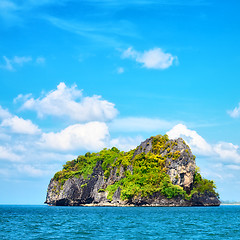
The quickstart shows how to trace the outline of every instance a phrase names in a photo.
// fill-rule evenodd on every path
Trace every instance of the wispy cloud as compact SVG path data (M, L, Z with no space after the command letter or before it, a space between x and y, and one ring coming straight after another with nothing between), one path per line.
M18 5L13 1L5 0L1 0L0 3L0 18L1 18L9 22L14 21L20 20L19 19L17 15L17 12L19 9Z
M17 162L21 161L21 157L16 154L10 149L4 146L0 146L0 160L3 159L3 160L7 160L13 162Z
M103 43L108 46L114 47L118 47L124 44L120 38L120 36L136 37L137 35L133 25L127 21L120 21L112 23L110 22L96 22L93 24L84 22L62 19L50 16L46 16L43 18L56 27L66 31L71 32L78 35L89 39L94 42L99 42Z
M3 58L5 62L5 64L1 65L0 64L0 68L5 69L9 71L13 71L14 69L12 65L11 60L9 59L5 56L3 56Z
M123 67L119 67L118 69L117 67L117 73L120 74L124 73L124 68Z
M0 3L0 9L3 10L16 9L17 8L15 4L11 1L6 0L2 0Z
M20 56L16 56L10 61L13 63L17 64L21 66L25 63L33 61L32 60L32 58L28 56L18 57Z
M36 59L36 63L39 64L45 64L46 59L43 57L37 57Z
M31 16L30 12L36 9L41 9L41 7L53 5L63 5L68 2L70 2L70 0L57 0L59 1L53 0L44 0L40 1L36 0L26 0L22 1L14 0L1 0L0 3L0 19L4 20L4 21L8 26L15 25L20 25L27 19ZM40 16L41 14L41 10L39 10ZM36 15L35 15L31 17L36 17Z
M11 19L15 18L15 12L19 9L17 5L17 3L16 5L13 1L5 0L1 0L0 3L0 17L5 18L10 20Z
M63 5L68 2L70 2L70 0L40 0L42 1L34 0L26 0L22 1L14 0L1 0L0 3L0 11L22 11L31 10L32 8L44 6L51 5Z
M33 62L33 60L35 61L37 65L41 65L45 63L45 58L41 57L37 57L36 60L32 59L32 57L28 56L15 56L12 58L11 59L5 56L3 56L4 62L6 62L2 64L1 63L0 68L3 69L10 71L16 71L17 68L20 67L24 66L25 64Z
M63 5L68 2L70 2L70 0L40 0L42 1L36 0L25 0L23 3L24 6L34 7L46 5Z
M122 55L123 58L129 58L134 60L137 62L142 64L142 68L143 67L150 69L164 69L168 68L173 65L174 61L177 61L177 57L172 55L173 54L162 52L164 51L160 48L157 48L151 49L147 51L141 52L139 52L135 50L131 47L130 47L124 51Z
M240 102L237 107L236 107L232 110L227 111L227 112L232 118L236 118L240 117Z
M239 165L229 164L231 165L226 165L227 168L230 169L239 171L240 170L240 166Z
M32 61L32 58L28 56L24 56L22 57L16 56L11 59L10 59L5 56L3 56L3 58L5 62L5 64L1 65L0 64L0 68L5 69L9 71L14 71L15 69L15 67L19 66L23 66L24 64Z
M134 7L146 7L169 6L183 6L188 7L210 5L209 1L205 0L134 0L130 1L124 0L83 0L79 1L75 0L29 0L22 1L14 0L0 0L0 18L4 19L7 24L17 25L21 25L27 19L39 17L42 18L47 7L67 7L69 6L78 8L82 6L88 6L96 8L99 14L106 14L102 12L108 11L110 14L113 11L117 11L121 10L125 8ZM37 14L32 15L31 12L37 12Z
M116 0L82 0L87 3L90 4L98 5L108 7L120 7L139 6L145 6L154 5L152 6L161 5L180 6L196 6L209 5L209 1L203 0L131 0L133 1L124 0L120 1Z

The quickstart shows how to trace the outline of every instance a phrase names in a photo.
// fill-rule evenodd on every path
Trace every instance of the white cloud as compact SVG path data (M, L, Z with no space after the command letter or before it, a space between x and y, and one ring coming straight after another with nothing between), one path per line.
M137 147L143 140L143 138L139 136L135 138L127 137L123 137L115 138L110 141L110 146L113 147L113 146L118 148L119 149L123 151L128 151Z
M240 104L239 102L238 107L236 107L232 110L227 111L229 115L233 118L238 118L240 115Z
M0 127L6 127L10 129L12 133L27 134L37 134L41 132L37 125L33 124L31 120L26 120L15 115L12 115L7 109L3 109L0 105L0 120L2 120L1 124L0 122ZM9 139L10 137L11 136L1 133L0 135L0 139Z
M31 122L31 120L26 120L17 116L12 116L14 117L4 119L1 124L0 126L3 127L9 127L13 133L26 134L37 134L41 132L41 130L36 125Z
M185 125L181 124L177 124L179 125L174 126L171 130L167 132L169 138L175 139L181 137L184 139L191 148L194 154L197 154L201 156L208 156L221 161L225 162L229 162L240 163L240 157L239 146L231 143L224 142L220 142L216 144L210 144L195 131L188 129Z
M124 68L123 67L119 67L117 70L117 73L120 74L124 73Z
M8 110L2 108L0 104L0 119L10 118L11 116L11 115Z
M0 146L0 159L12 161L10 162L17 162L21 161L21 157L18 155L12 152L12 150L5 146Z
M164 69L168 68L173 65L174 61L178 60L177 59L177 57L169 53L164 53L161 48L155 48L148 51L144 51L143 53L136 51L131 47L129 48L123 52L122 57L125 58L129 58L133 59L137 62L143 64L143 67L151 69Z
M125 117L127 118L122 118L114 119L110 124L109 122L109 126L112 131L127 132L147 132L160 131L165 130L170 128L175 124L162 119L154 118L134 117Z
M220 158L228 160L229 159L231 159L231 161L236 163L240 163L240 159L239 146L235 145L231 143L224 142L220 142L214 146L214 151L218 154Z
M101 96L95 95L91 97L82 97L82 90L78 90L76 85L68 88L63 82L58 85L56 90L51 91L41 98L36 99L32 98L26 100L22 95L24 102L21 108L23 109L34 110L36 111L39 117L50 115L60 117L67 117L72 120L81 122L96 121L107 121L112 119L116 116L118 112L116 109L114 104L102 99ZM22 99L19 95L17 100Z
M189 129L184 125L182 124L177 124L179 125L174 126L171 130L167 132L167 136L168 134L169 138L174 139L181 137L191 146L193 152L202 155L211 155L212 153L212 149L211 145L206 142L197 132Z
M62 166L65 162L76 158L76 153L80 153L87 151L98 151L105 147L109 147L110 138L107 124L103 122L98 121L72 125L64 129L55 132L43 133L37 125L33 124L31 120L22 118L11 113L0 105L0 159L1 163L0 170L0 178L13 179L17 180L33 178L43 178L47 176L50 178L56 171L61 170ZM57 111L61 109L61 104L70 111L74 107L79 105L84 106L83 101L90 104L93 116L98 110L93 109L99 106L95 103L91 105L91 101L100 101L100 110L103 117L107 118L111 116L105 113L103 108L108 105L107 101L103 100L98 96L84 98L81 91L74 86L68 89L64 84L60 84L56 90L46 94L42 93L41 101L45 104L52 104L53 107L55 102L62 99L66 99L57 106ZM19 95L14 101L15 103L20 101L28 102L29 99L33 99L32 95ZM112 107L113 111L117 112L113 104L109 103L110 107ZM80 114L85 113L80 111ZM69 114L65 112L66 116ZM2 174L3 172L8 174Z
M56 133L52 132L48 133L43 133L39 144L44 148L56 150L61 151L75 150L79 149L92 150L99 150L105 147L108 140L109 135L108 128L106 124L102 122L90 122L85 124L78 124L72 125L66 128L61 131Z

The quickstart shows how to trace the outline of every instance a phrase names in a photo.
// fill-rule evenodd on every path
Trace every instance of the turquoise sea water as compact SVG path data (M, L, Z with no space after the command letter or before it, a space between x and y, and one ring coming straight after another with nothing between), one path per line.
M38 206L10 206L2 205L0 208L0 239L5 239L9 240L16 239L96 239L113 240L117 239L121 240L126 239L200 239L225 239L240 239L240 206L201 207L176 207L172 208L162 207L60 207Z

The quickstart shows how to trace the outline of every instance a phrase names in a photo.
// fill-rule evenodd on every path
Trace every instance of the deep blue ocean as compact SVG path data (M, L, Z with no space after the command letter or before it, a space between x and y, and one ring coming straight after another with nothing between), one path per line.
M6 239L8 240L17 239L96 239L113 240L117 239L121 240L130 239L202 239L225 239L240 239L240 206L201 207L61 207L39 206L14 206L0 205L0 239Z

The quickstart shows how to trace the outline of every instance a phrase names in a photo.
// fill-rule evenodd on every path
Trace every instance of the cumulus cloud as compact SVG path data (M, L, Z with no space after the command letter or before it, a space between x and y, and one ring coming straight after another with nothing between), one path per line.
M32 123L31 120L26 120L17 116L15 116L8 118L4 119L0 125L2 127L9 127L10 129L13 133L26 134L37 134L41 132L41 131L38 127L38 126Z
M150 69L166 69L173 65L174 61L178 60L177 59L177 57L169 53L164 53L162 49L161 48L157 48L151 49L142 53L135 50L131 47L129 48L123 52L122 57L125 58L129 58L134 60L139 63L141 63L143 67Z
M74 124L54 132L44 132L29 119L24 119L21 117L11 113L0 105L0 160L2 163L0 167L0 178L18 179L41 178L45 176L51 177L57 171L61 169L61 167L65 162L76 158L76 153L81 154L87 151L98 151L105 147L110 147L110 136L107 124L103 122L109 120L118 113L113 104L104 100L99 96L87 97L83 97L82 91L75 86L69 88L62 82L57 89L47 93L43 93L39 99L34 99L31 94L25 95L20 95L14 100L14 104L20 101L27 109L31 105L31 101L35 102L35 107L40 106L39 114L43 116L51 114L57 116L60 111L65 111L63 117L72 114L70 119L79 119L78 114L83 115L86 111L86 116L80 116L81 120L86 120L86 122L81 124ZM93 121L89 122L89 119L95 119L97 118L104 121Z
M240 115L240 102L237 107L236 106L233 110L229 110L228 113L232 118L238 118Z
M48 133L43 133L39 144L44 148L56 150L61 151L76 150L82 149L92 151L101 149L105 147L108 140L109 134L108 128L106 124L102 122L90 122L85 124L78 124L72 125L66 128L61 131L56 133L52 132Z
M0 120L2 120L1 124L0 122L0 127L10 129L10 131L14 133L25 134L37 134L41 132L37 125L33 124L31 120L27 119L26 120L15 115L12 115L7 109L3 109L0 105ZM7 139L6 135L2 133L0 135L0 139L4 138ZM10 137L9 135L8 138Z
M27 99L24 95L19 95L16 100L23 100L23 104L21 109L34 110L36 111L39 117L43 117L47 115L50 115L58 117L67 117L72 120L80 122L97 121L107 121L112 119L116 116L118 112L113 103L103 100L101 96L95 95L91 97L83 97L82 90L78 90L76 85L68 88L62 81L57 87L57 89L49 92L42 97L35 99L31 97Z
M173 127L174 123L164 120L156 118L135 117L127 117L125 118L121 118L115 119L110 123L109 124L110 130L114 131L125 132L147 132L160 131L168 129L172 127Z
M191 148L194 154L197 154L201 156L206 156L216 158L224 162L229 162L240 163L240 157L239 146L234 144L225 142L221 142L214 144L210 144L202 137L195 131L188 129L185 125L181 124L177 124L179 125L174 126L171 130L167 132L168 136L173 139L181 137L184 139Z
M193 151L194 152L201 155L211 155L212 153L212 149L211 145L206 142L204 138L203 138L195 131L188 129L185 125L181 124L177 124L179 125L174 126L171 130L167 132L168 137L174 139L181 137L190 145Z

